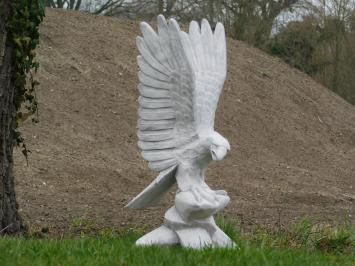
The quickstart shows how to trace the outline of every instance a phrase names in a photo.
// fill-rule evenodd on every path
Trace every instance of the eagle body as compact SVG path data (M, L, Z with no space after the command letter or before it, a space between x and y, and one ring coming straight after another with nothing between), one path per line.
M138 116L138 145L142 156L148 163L149 168L160 173L158 177L139 194L126 205L130 208L137 209L155 205L176 182L179 188L175 198L175 205L166 212L164 225L138 240L137 244L161 244L180 242L183 246L200 247L208 243L221 246L232 244L231 240L222 232L214 222L212 215L226 206L230 200L226 192L222 190L214 191L205 182L204 173L209 163L213 160L217 161L222 160L230 149L230 144L225 138L214 130L215 112L227 73L225 32L222 23L217 23L214 33L206 19L202 20L201 26L193 20L190 24L188 33L181 31L177 23L173 18L168 21L162 15L158 16L157 33L144 21L140 26L143 37L137 37L137 46L140 53L137 59L140 70L138 74L139 80L138 90L140 95L138 101L139 105ZM197 241L189 230L196 227L197 222L202 229L194 232L198 237Z

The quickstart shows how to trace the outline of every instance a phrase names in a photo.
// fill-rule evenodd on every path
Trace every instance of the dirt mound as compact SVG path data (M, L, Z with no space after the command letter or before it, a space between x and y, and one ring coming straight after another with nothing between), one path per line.
M94 219L101 225L116 226L160 224L165 209L172 204L173 190L160 207L134 212L122 207L155 177L141 157L136 144L137 94L137 74L135 37L138 33L138 22L57 10L47 10L47 16L41 30L41 43L37 53L41 66L38 77L41 84L38 90L40 123L36 125L26 122L22 128L32 153L29 159L29 168L19 150L15 152L17 192L22 215L31 226L49 225L55 231L65 230L75 218ZM231 141L232 151L224 161L212 165L207 174L208 183L214 188L227 189L232 201L224 212L229 218L242 217L244 221L273 225L278 222L287 223L301 216L311 216L324 221L343 221L345 216L355 220L355 108L301 72L291 68L279 60L237 41L228 40L229 55L228 79L221 97L217 114L216 129Z

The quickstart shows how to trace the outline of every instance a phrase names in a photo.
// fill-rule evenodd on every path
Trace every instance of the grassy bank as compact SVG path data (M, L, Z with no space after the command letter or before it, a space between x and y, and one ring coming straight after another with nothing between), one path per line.
M0 265L170 265L299 265L355 265L354 243L354 226L349 226L338 228L334 228L328 225L315 226L305 221L300 222L287 231L269 232L259 229L252 233L242 233L237 231L236 227L222 221L219 223L240 247L236 249L206 249L199 251L190 250L179 247L156 247L140 248L134 246L134 242L142 234L133 231L123 232L103 231L93 235L87 234L77 237L62 239L19 238L7 237L0 239Z

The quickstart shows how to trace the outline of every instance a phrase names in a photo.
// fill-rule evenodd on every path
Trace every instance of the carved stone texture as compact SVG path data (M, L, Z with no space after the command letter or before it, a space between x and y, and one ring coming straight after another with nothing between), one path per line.
M191 21L188 33L181 31L176 21L172 18L167 22L161 14L158 18L158 29L157 33L145 22L141 22L141 30L143 37L137 37L137 44L140 54L137 59L140 70L138 75L140 83L138 87L140 95L139 99L138 144L144 159L148 161L150 169L160 172L156 179L126 206L133 209L148 207L156 204L176 182L179 188L175 198L175 205L166 212L163 225L139 239L136 245L150 245L154 244L167 245L180 243L183 247L200 248L208 246L231 247L235 245L231 240L215 223L213 215L224 208L228 203L230 199L225 191L221 190L214 191L205 182L204 173L209 163L213 160L217 161L222 160L230 149L230 144L226 139L214 130L215 113L218 101L226 76L226 43L224 27L221 23L217 24L213 33L207 20L202 20L201 26L195 21Z

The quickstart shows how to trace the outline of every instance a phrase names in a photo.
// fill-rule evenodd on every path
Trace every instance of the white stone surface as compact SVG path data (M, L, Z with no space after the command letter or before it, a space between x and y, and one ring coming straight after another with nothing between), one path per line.
M222 160L230 149L230 144L226 139L214 130L214 119L218 101L226 76L226 42L224 28L222 24L218 22L213 33L207 20L202 20L201 27L196 21L191 21L188 33L181 31L176 21L172 18L167 22L161 14L158 18L158 29L157 33L145 22L141 22L141 30L143 37L137 37L137 46L140 53L137 60L140 70L138 75L140 83L138 87L140 95L139 99L138 144L143 158L147 161L150 168L160 173L156 179L126 206L133 209L144 208L156 204L176 182L179 188L175 198L175 205L166 212L163 225L139 239L136 245L151 245L155 244L166 245L180 243L183 247L200 248L208 246L231 247L235 245L218 227L213 219L213 215L224 208L230 199L224 190L213 191L205 182L204 173L209 163L213 160L218 161Z
M171 245L179 243L179 239L176 233L164 225L162 225L162 226L156 229L145 235L138 240L137 239L136 245L142 245L140 246L151 245Z

